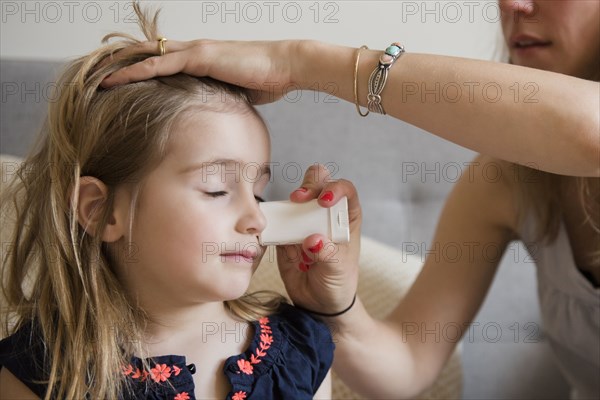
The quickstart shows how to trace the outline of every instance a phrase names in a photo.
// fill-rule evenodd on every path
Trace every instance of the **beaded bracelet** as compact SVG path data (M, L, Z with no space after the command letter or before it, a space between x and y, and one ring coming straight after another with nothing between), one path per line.
M381 56L377 66L370 76L368 84L369 88L369 93L367 97L367 107L369 111L379 113L385 115L386 113L381 103L381 93L385 86L390 68L405 52L404 46L396 42L390 45Z

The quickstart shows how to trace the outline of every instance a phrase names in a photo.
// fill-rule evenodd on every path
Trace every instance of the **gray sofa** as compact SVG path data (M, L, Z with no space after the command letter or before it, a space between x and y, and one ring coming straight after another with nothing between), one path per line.
M301 183L301 172L313 162L328 164L334 171L334 177L350 179L357 186L364 212L364 235L423 259L432 250L429 244L444 201L464 164L474 157L474 153L392 118L375 115L360 119L352 105L319 93L297 92L274 104L258 107L271 132L273 147L273 181L266 194L269 200L283 199ZM541 326L537 304L534 265L530 263L523 247L515 243L504 258L490 293L475 321L471 334L463 340L462 354L464 374L463 397L469 399L568 398L568 388L553 363ZM56 71L61 65L45 61L1 60L0 153L24 156L40 127Z

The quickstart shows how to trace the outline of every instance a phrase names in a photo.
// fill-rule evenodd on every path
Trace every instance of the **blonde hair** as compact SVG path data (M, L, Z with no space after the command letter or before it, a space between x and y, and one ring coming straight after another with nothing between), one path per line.
M223 112L256 112L243 89L207 78L201 79L181 74L103 90L99 86L103 78L120 68L142 60L155 54L136 54L112 57L114 53L141 41L124 34L111 34L102 39L122 38L68 64L58 83L58 94L50 105L40 140L33 152L20 167L14 180L2 195L2 216L14 208L16 219L11 242L13 246L3 261L2 288L8 306L3 313L3 327L7 335L30 323L41 337L45 352L48 391L45 398L94 399L118 398L127 387L121 367L129 363L131 356L143 354L141 337L149 317L130 301L118 279L108 253L98 234L104 230L113 206L115 189L122 184L138 187L145 174L164 157L171 127L190 108ZM77 209L80 176L94 176L108 187L107 199L98 212L102 215L94 236L79 224ZM269 292L267 298L250 295L226 303L227 309L241 319L252 320L275 311L283 300L281 296ZM134 2L141 29L148 40L157 40L157 10L153 19ZM235 101L221 101L225 94Z
M582 208L585 219L581 224L589 224L595 233L600 233L600 211L598 205L600 201L598 187L600 183L600 178L564 176L542 171L522 165L514 164L515 172L517 201L519 213L518 218L518 225L523 228L528 222L529 216L533 216L533 239L540 242L551 243L557 238L562 221L564 205L563 201L564 195L568 190L576 198ZM600 267L600 248L587 256L592 267Z

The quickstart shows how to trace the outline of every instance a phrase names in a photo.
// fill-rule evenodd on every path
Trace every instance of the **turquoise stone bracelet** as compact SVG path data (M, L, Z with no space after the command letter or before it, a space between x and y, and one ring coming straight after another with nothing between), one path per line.
M380 57L378 65L371 74L369 80L369 93L367 97L367 106L369 111L379 113L385 115L386 113L381 102L381 94L385 86L390 68L405 52L404 46L396 42L387 47Z

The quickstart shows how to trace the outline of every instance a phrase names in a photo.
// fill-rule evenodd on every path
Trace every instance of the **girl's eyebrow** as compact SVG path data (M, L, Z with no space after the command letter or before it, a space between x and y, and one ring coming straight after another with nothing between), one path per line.
M241 172L244 168L249 168L254 171L260 168L261 175L267 175L270 179L271 173L271 169L268 162L261 165L257 163L247 163L238 159L215 159L199 163L197 163L184 168L180 172L181 174L185 174L193 172L200 171L208 175L216 173L216 167L222 166L226 166L225 174L230 173ZM228 170L227 166L234 166L235 169Z

